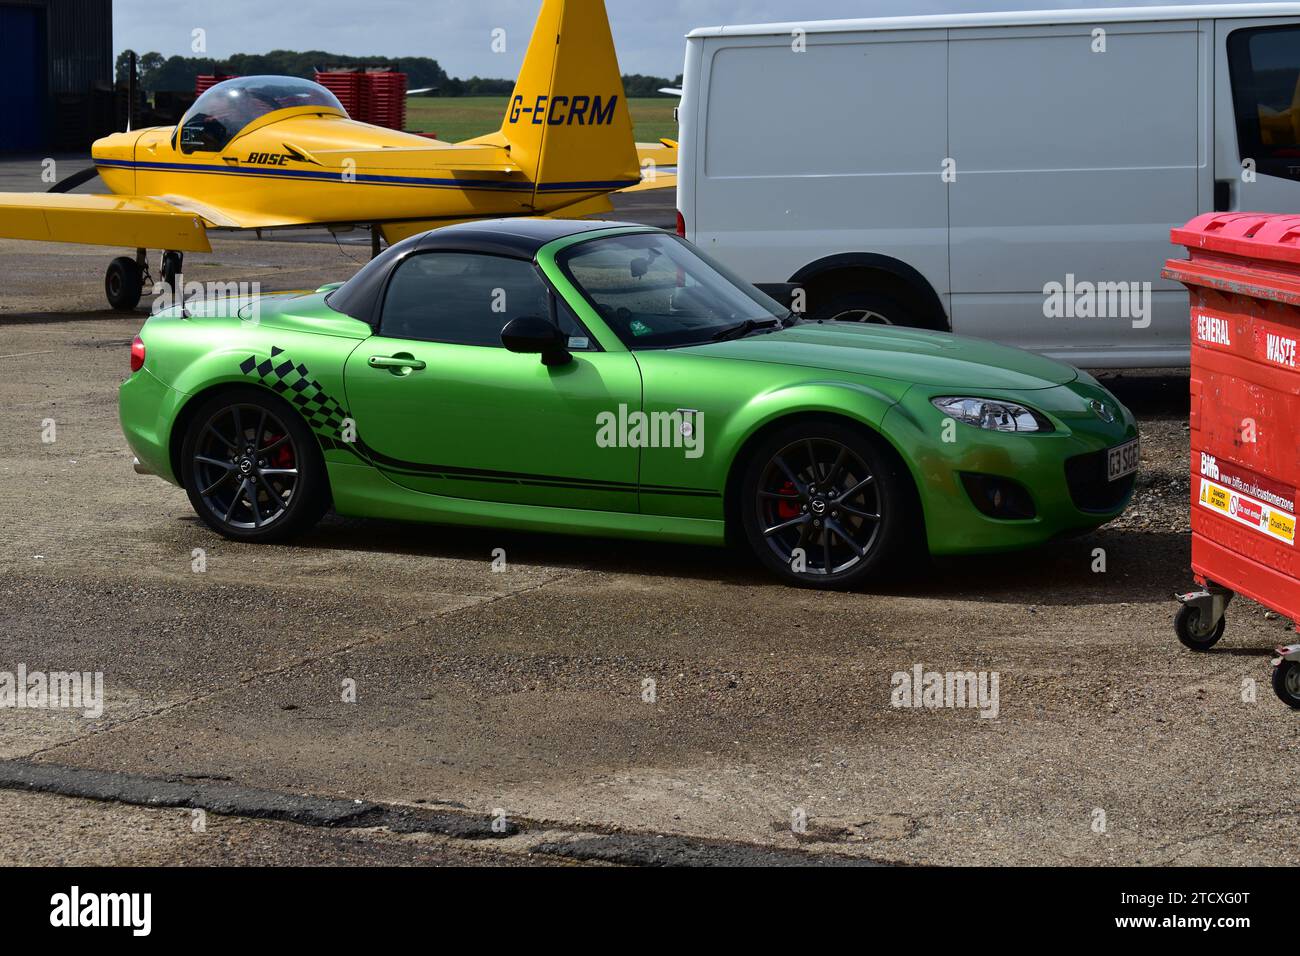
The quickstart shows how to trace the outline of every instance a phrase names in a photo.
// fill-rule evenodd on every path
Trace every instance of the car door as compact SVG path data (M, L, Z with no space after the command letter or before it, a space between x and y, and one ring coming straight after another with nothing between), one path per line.
M378 334L364 342L350 357L345 370L346 389L360 447L392 481L416 491L465 499L607 511L636 512L637 449L597 445L599 413L640 409L641 385L637 364L630 352L604 352L555 297L532 262L491 255L438 251L413 254L395 268L381 306ZM548 316L568 332L572 362L545 366L538 355L512 353L503 347L499 332L510 320L527 315Z

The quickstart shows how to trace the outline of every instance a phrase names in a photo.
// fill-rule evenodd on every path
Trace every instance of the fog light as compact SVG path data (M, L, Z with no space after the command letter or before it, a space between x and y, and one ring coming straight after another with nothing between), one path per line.
M1027 520L1036 517L1036 510L1032 497L1024 486L1013 480L998 476L973 473L961 473L962 482L973 504L985 516L1003 520Z

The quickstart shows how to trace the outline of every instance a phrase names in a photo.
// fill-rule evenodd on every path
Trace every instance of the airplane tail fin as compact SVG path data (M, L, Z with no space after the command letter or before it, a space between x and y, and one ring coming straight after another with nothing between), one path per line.
M631 119L603 0L544 0L500 133L509 145L511 159L534 184L534 208L542 212L578 202L588 196L636 184L641 178Z

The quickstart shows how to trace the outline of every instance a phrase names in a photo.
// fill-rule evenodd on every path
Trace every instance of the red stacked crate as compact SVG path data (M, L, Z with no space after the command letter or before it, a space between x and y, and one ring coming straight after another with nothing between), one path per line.
M403 73L386 69L368 71L365 75L365 86L367 110L367 121L373 124L396 130L404 130L406 123L406 102L407 76Z
M195 94L196 98L201 95L207 90L218 83L231 79L237 78L237 75L217 74L213 75L196 75Z
M364 74L355 70L334 70L324 71L316 70L315 81L332 92L351 118L362 121L368 121L364 90Z

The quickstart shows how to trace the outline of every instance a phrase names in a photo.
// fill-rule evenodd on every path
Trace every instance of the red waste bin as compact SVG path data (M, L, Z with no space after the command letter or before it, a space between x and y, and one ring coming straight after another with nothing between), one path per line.
M1192 571L1202 589L1183 596L1176 629L1184 645L1205 651L1220 639L1225 627L1224 611L1234 593L1242 594L1294 621L1300 620L1300 559L1297 555L1297 489L1300 485L1300 248L1300 216L1235 213L1205 214L1172 231L1173 242L1187 247L1190 259L1168 261L1162 275L1185 284L1191 295L1191 459Z

